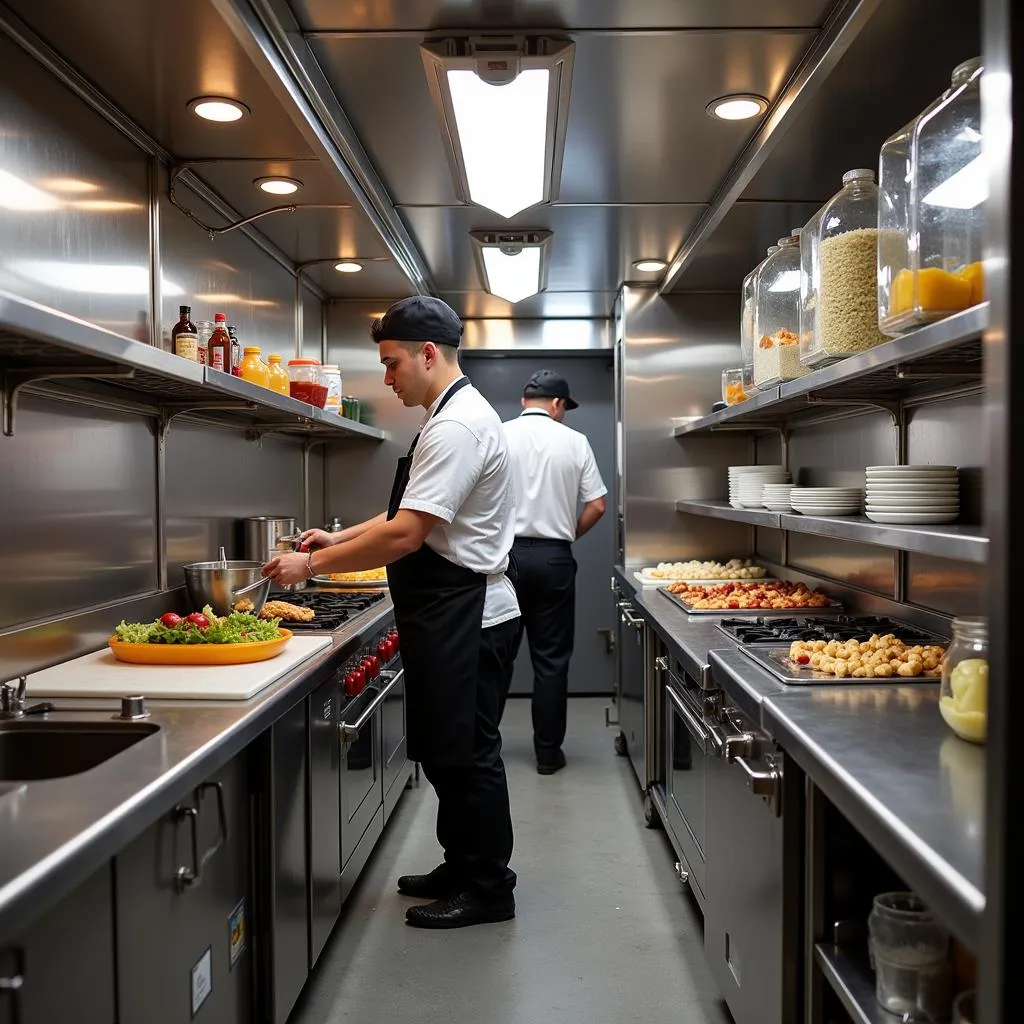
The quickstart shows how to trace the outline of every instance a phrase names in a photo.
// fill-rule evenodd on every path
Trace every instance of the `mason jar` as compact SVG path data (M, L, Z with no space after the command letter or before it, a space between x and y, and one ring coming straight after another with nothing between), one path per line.
M800 302L800 259L801 237L799 228L794 228L789 236L778 240L777 251L768 256L761 266L757 276L756 329L753 352L755 385L763 390L804 375L808 371L799 360Z
M952 641L943 659L939 708L945 723L960 737L971 742L982 744L987 740L988 688L989 665L987 619L983 617L958 617L952 621Z

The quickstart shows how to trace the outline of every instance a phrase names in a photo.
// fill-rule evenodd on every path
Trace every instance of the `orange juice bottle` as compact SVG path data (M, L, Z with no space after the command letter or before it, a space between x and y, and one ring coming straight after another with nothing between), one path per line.
M260 347L248 346L244 348L244 355L240 367L240 375L242 379L259 386L270 388L270 374L268 365L262 360Z
M268 358L269 368L269 386L271 390L286 396L290 395L290 380L287 372L282 365L282 358L280 354L270 354Z

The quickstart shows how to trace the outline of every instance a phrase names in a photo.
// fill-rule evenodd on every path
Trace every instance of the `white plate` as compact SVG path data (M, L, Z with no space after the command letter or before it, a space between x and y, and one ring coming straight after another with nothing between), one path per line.
M922 508L918 508L902 506L868 506L866 512L885 514L890 513L921 515L942 514L959 514L960 506L933 506Z
M788 472L785 466L777 465L758 465L756 466L732 466L728 467L730 474L735 473L745 473L753 471L773 471Z
M904 525L935 525L953 522L958 518L959 512L939 513L912 513L874 512L868 511L866 516L872 521L883 524Z
M793 507L793 511L800 514L815 517L837 517L854 516L860 514L860 508L818 508L820 509L798 508Z
M897 507L911 509L938 507L946 508L953 507L959 507L959 501L955 498L945 498L916 500L869 497L866 503L868 507L893 508Z
M904 473L866 473L865 478L869 484L881 482L888 483L910 482L917 483L943 483L949 481L959 481L958 473L929 473L915 470Z
M870 466L866 467L866 472L895 472L918 471L941 472L956 472L958 467L953 465L911 464L912 465L882 466Z
M959 494L959 488L953 485L939 487L939 486L915 489L904 487L885 487L868 485L867 492L869 496L874 494L879 495L899 496L911 498L920 497L955 495Z
M863 503L862 499L859 497L811 498L797 496L793 495L790 500L792 504L815 505L825 505L829 506L844 505L859 505Z

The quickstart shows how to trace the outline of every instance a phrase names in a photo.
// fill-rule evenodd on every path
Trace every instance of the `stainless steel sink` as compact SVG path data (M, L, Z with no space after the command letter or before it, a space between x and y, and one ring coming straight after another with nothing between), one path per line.
M84 772L119 754L158 730L158 725L140 722L35 720L26 718L12 721L0 721L0 782L24 782L58 778Z

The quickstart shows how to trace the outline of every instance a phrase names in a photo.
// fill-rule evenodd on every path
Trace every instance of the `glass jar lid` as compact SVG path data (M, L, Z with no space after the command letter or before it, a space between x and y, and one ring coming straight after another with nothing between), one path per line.
M952 73L951 80L952 87L960 86L966 82L978 71L983 69L983 59L979 56L963 62L955 67Z
M952 630L955 636L966 639L987 639L988 631L987 618L980 616L972 617L957 617L952 620Z
M874 182L875 178L875 173L874 169L868 168L855 168L843 173L842 182L844 186L853 181L863 181Z
M288 361L288 366L320 366L320 360L312 358L293 358Z

